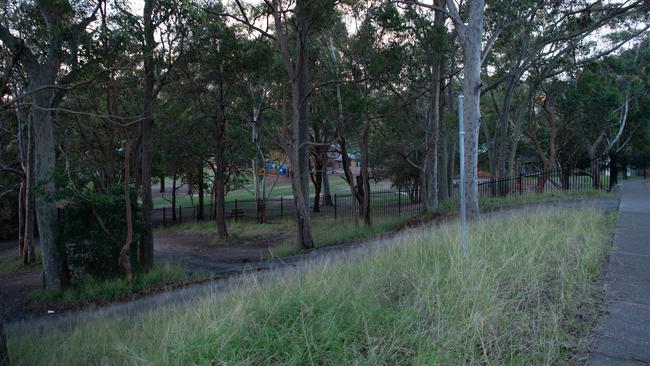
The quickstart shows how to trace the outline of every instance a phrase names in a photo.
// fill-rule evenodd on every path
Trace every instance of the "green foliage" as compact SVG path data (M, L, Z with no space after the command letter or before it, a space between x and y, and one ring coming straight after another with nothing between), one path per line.
M188 275L179 267L168 265L160 265L146 271L134 273L133 282L129 283L126 278L120 277L101 280L90 276L85 277L74 286L63 290L55 289L40 289L32 291L29 295L31 302L38 305L45 305L55 307L61 307L78 306L93 303L108 302L127 298L133 295L143 294L165 289L172 285L181 285L199 279Z
M18 198L16 193L11 193L5 195L0 202L0 240L5 240L17 237L18 233L18 214L17 210L18 202Z
M0 273L12 273L17 272L26 271L38 268L42 265L42 259L41 255L37 253L35 259L33 263L29 265L24 265L22 258L18 256L5 259L4 261L0 261Z
M118 261L119 252L125 241L127 232L125 202L122 190L117 187L107 193L98 193L87 190L83 193L83 197L74 196L68 200L62 211L62 216L60 224L60 235L61 245L64 245L68 254L68 262L74 277L81 277L86 274L100 278L115 276L121 272ZM140 241L142 228L139 218L140 209L135 191L131 191L131 205L133 224L133 240L130 253L132 266L137 267L137 249Z

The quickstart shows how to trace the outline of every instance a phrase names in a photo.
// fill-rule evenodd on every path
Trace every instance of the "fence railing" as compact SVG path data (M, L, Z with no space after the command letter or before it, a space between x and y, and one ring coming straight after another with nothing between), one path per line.
M612 186L616 184L616 176L610 179L610 171L611 167L608 160L602 159L597 159L592 161L587 165L583 167L576 166L567 168L549 170L530 173L519 174L515 176L501 179L484 179L479 184L479 196L506 196L530 194L536 194L555 191L569 191L590 189L597 190L610 190Z
M416 214L422 212L424 207L420 199L419 191L411 190L388 190L371 192L370 203L373 217L380 217ZM309 207L312 217L348 218L359 213L359 206L352 194L333 194L330 201L321 195L319 202L319 210L314 213L314 197L310 198ZM152 215L152 224L165 226L185 222L198 220L199 205L177 206L174 214L171 207L164 207L154 208ZM253 199L246 200L234 200L225 202L225 214L228 219L253 221L258 219L258 201ZM269 198L265 202L265 218L270 221L274 220L291 219L295 217L295 205L292 197ZM203 215L205 220L210 220L214 218L214 204L204 204Z
M608 159L597 159L581 166L525 173L501 179L480 179L478 186L479 197L500 197L526 195L557 191L600 190L609 190L616 184L618 176L623 174L614 167ZM399 190L392 190L371 192L371 213L373 217L382 217L417 214L424 210L420 190ZM313 211L313 197L309 200L311 217L348 218L359 214L359 206L352 194L333 194L330 201L320 197L318 213ZM192 206L178 206L176 210L175 221L170 207L155 208L152 216L154 224L166 226L184 222L197 220L198 205ZM268 221L295 218L295 209L293 197L279 197L265 200L265 216ZM225 203L226 218L235 220L257 221L257 201L253 199L229 201ZM213 213L213 204L205 204L204 209L204 220L214 219ZM632 170L639 176L650 175L649 169L636 168ZM458 182L454 183L451 197L459 195Z

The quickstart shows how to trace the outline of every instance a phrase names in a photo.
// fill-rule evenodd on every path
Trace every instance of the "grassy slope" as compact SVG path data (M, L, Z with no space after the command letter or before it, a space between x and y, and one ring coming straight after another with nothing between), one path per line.
M248 281L222 295L214 295L189 306L154 310L127 320L98 318L67 332L45 328L42 333L12 326L9 339L10 354L15 365L61 364L78 365L110 363L121 364L323 364L335 365L352 364L442 364L562 364L574 362L573 355L586 347L582 335L593 325L601 295L599 283L600 272L611 236L614 218L589 209L542 213L484 222L471 226L469 260L459 256L456 222L401 237L400 245L379 251L352 263L318 265L300 276L288 275L280 281L268 282Z

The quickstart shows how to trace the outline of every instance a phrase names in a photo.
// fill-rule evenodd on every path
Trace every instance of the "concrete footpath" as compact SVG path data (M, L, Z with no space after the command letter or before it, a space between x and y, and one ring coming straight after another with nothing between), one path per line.
M609 365L650 365L650 181L625 181L620 185L621 197L617 223L615 229L613 248L607 270L605 285L606 312L599 327L591 359L589 364L594 366Z

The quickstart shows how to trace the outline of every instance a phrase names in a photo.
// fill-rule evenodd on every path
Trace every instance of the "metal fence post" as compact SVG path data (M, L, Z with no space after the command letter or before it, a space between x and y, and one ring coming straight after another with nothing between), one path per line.
M167 208L163 207L163 227L167 226L166 225L166 209Z
M337 216L337 195L335 192L334 197L334 217L336 220Z
M398 189L398 215L401 216L401 189L402 188Z
M179 205L179 222L182 223L182 207L183 206Z
M283 211L284 204L283 203L283 196L281 196L280 199L280 216L282 220L284 216Z

